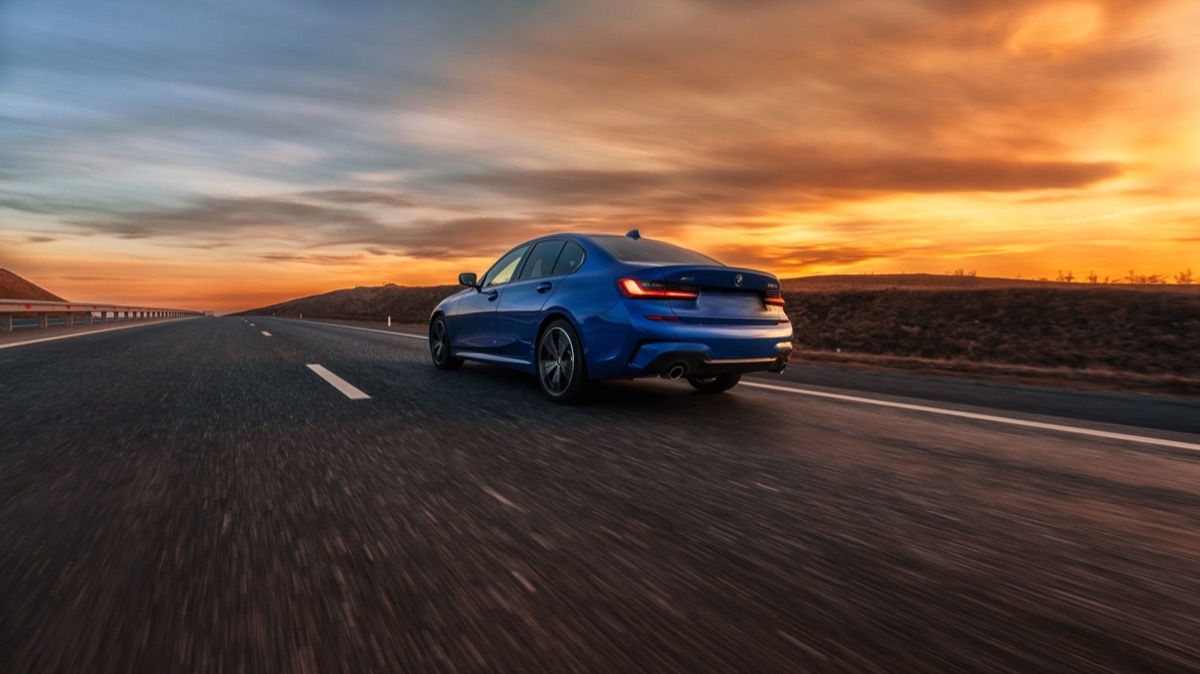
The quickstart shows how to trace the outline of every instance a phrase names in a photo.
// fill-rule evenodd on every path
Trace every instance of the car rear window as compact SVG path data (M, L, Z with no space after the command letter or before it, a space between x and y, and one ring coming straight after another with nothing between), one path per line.
M593 237L594 241L605 250L624 262L642 262L672 264L724 265L719 262L702 254L664 242L645 239L635 239L625 236L603 235Z

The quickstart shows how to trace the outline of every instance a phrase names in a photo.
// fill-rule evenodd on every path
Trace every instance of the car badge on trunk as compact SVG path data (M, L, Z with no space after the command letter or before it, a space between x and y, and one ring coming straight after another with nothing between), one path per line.
M744 275L738 273L734 278L734 282L735 286L740 287L744 280Z

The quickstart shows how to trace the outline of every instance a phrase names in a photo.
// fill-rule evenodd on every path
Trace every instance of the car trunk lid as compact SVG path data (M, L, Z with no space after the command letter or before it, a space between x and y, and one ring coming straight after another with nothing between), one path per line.
M779 281L772 275L759 271L735 267L680 265L660 268L667 286L694 290L695 298L673 298L669 300L672 311L681 322L708 324L739 325L774 325L785 319L779 298ZM768 297L775 303L768 305Z

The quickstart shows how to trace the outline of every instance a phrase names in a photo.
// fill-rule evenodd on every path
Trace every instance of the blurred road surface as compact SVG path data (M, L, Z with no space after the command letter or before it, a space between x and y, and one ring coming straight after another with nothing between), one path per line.
M700 396L683 384L654 380L605 384L585 406L561 407L544 400L532 378L476 364L448 374L430 366L424 339L285 319L228 317L175 321L0 350L0 672L125 672L674 671L1196 671L1200 660L1200 404L1181 399L1077 393L795 367L781 377L754 377L724 396ZM1045 427L1017 426L991 416L1037 421ZM912 406L883 407L855 397ZM979 415L948 416L924 407Z

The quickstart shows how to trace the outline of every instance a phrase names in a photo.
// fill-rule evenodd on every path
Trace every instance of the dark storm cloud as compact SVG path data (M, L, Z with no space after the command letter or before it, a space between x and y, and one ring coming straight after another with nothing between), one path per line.
M161 239L167 246L182 240L187 247L209 249L235 246L230 241L264 240L306 249L335 246L360 246L370 255L451 256L473 256L495 252L526 238L553 231L560 231L571 223L569 219L549 217L529 218L500 218L486 217L414 220L404 223L385 223L370 214L345 208L316 205L309 202L282 198L204 198L177 209L158 209L93 220L81 220L70 223L85 232L106 234L125 239ZM262 254L259 258L268 261L312 262L326 264L344 263L359 259L362 255L333 255L304 252Z
M791 269L829 265L846 265L860 262L885 258L908 252L908 250L898 246L876 249L871 249L852 246L790 246L725 246L720 252L720 260L727 264L769 269L784 267Z
M1021 12L1051 6L1055 0L923 0L919 3L936 15L942 17L983 17L991 24L1020 15ZM1165 4L1169 4L1170 0L1090 0L1088 4L1101 9L1108 15L1118 19L1132 20L1140 16L1154 11Z
M523 240L545 234L570 229L569 221L526 218L507 218L478 217L440 220L424 219L418 220L380 232L370 241L357 241L353 243L374 243L396 248L404 255L439 258L448 257L472 257L502 252Z
M1120 175L1121 167L1113 162L1029 161L987 157L969 158L949 158L922 156L842 159L800 152L797 159L760 159L761 167L720 169L688 173L688 177L709 187L725 186L756 191L777 189L822 191L835 190L887 192L1001 192L1082 187Z
M311 254L271 253L258 256L262 260L272 262L296 262L325 265L339 265L352 263L361 260L362 255L333 255Z
M163 209L130 213L123 216L89 220L77 220L69 223L86 231L112 235L125 239L142 239L160 237L205 237L260 231L269 229L301 234L309 230L326 231L360 231L379 227L379 223L372 217L350 209L315 205L303 202L271 198L200 198L191 205L175 209Z
M1121 175L1121 166L1111 162L1020 161L991 158L953 159L930 157L901 157L850 161L825 158L808 153L797 153L808 157L792 161L760 160L758 166L745 167L751 161L730 162L730 168L686 169L676 172L560 170L515 170L447 177L446 182L472 186L535 203L567 205L608 205L656 203L659 207L682 206L718 202L728 207L758 203L776 203L814 194L881 192L1000 192L1083 187Z
M445 182L486 189L498 193L523 198L537 203L558 204L587 204L639 197L670 182L670 176L646 171L611 171L576 169L556 170L513 170L450 176Z

